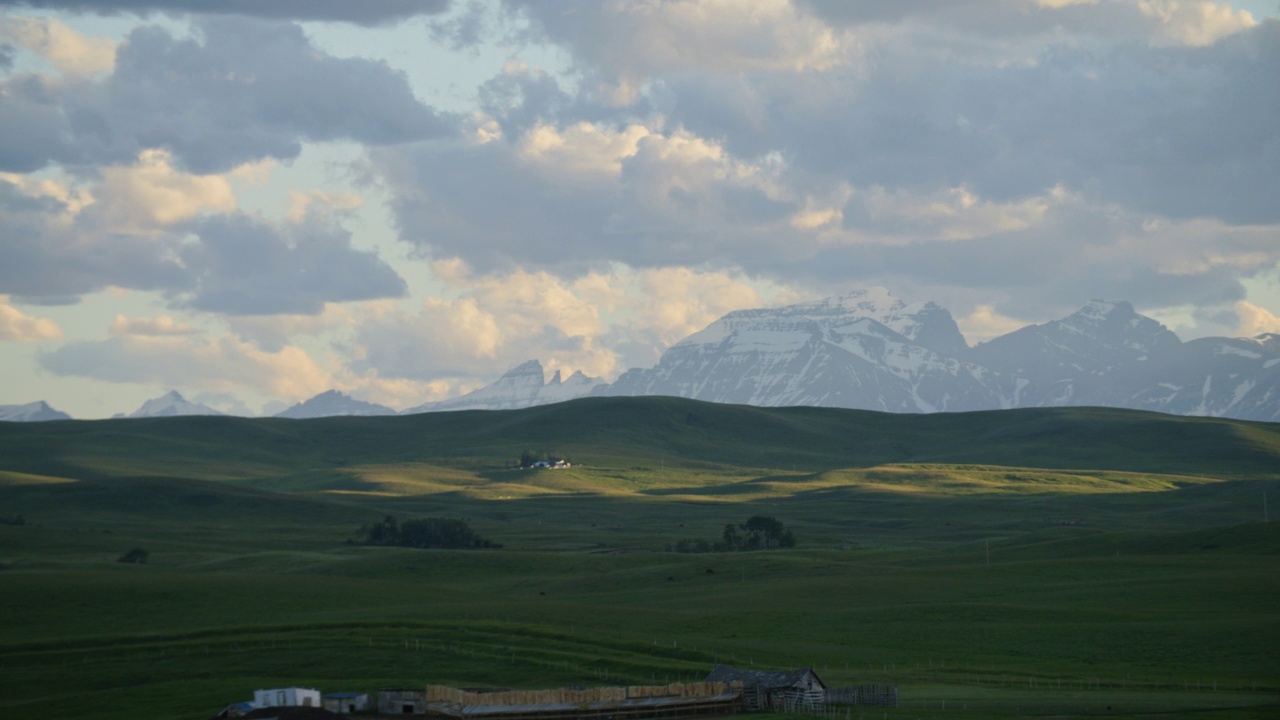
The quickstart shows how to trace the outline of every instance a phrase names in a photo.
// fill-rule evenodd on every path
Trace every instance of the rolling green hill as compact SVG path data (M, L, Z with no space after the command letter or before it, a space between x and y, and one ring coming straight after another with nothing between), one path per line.
M431 461L445 465L503 464L514 460L523 448L553 448L591 464L609 465L659 457L677 463L769 468L793 467L810 471L901 463L957 463L1064 469L1099 469L1238 477L1270 473L1280 466L1280 425L1185 417L1100 408L1033 409L954 414L906 415L819 408L764 408L713 404L674 398L640 398L591 398L515 411L470 411L391 417L349 417L296 420L201 417L0 424L0 462L6 470L61 477L182 476L224 480L254 478L355 465Z
M1280 510L1280 426L1087 408L906 416L832 409L731 407L670 398L597 398L523 410L294 421L211 417L0 424L0 596L6 621L0 634L0 715L7 717L117 718L209 716L258 687L301 683L332 691L434 682L515 687L650 682L701 677L715 661L770 667L815 666L830 685L888 681L900 685L905 706L887 717L936 718L1139 716L1229 718L1274 717L1280 685L1280 525L1265 521ZM387 516L462 518L502 550L438 551L352 545L359 527ZM756 514L776 516L800 538L795 550L685 555L667 550L683 539L717 539L725 526ZM567 470L521 470L514 465L522 450L557 452L578 464ZM145 566L116 562L131 547L150 551Z

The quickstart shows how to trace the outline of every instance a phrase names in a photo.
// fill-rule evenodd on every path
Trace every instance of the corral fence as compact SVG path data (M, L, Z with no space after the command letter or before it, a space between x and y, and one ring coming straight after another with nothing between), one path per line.
M566 688L539 690L512 690L492 692L473 692L440 685L427 685L426 690L427 702L442 702L464 707L511 705L594 704L623 703L630 700L661 698L678 698L695 700L731 694L736 696L741 690L741 683L697 682L649 686L601 687L580 689Z
M831 704L872 707L896 708L900 706L897 685L874 684L864 684L863 685L827 688L826 693L826 703Z

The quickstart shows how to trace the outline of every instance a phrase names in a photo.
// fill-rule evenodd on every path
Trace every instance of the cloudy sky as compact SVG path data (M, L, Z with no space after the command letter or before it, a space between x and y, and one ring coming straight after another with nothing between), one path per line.
M188 0L29 0L0 5L0 405L45 400L77 417L105 417L172 389L229 412L270 413L332 387L398 409L461 394L527 359L610 379L628 367L652 365L666 347L733 308L771 306L881 285L908 302L934 300L951 310L971 343L1068 314L1092 298L1126 299L1185 338L1280 332L1280 0L557 0Z

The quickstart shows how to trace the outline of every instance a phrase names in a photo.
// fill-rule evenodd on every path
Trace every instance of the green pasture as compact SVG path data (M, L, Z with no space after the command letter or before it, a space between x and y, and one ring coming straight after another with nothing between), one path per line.
M203 718L265 686L306 685L330 692L435 683L506 688L699 680L717 662L758 667L814 666L828 684L895 683L904 703L898 710L840 709L840 718L1143 717L1222 719L1280 717L1280 525L1268 521L1280 508L1280 426L1096 409L907 416L808 408L770 410L655 398L584 400L522 411L294 421L210 417L0 425L0 703L3 718ZM359 527L387 516L461 518L503 549L453 552L353 545ZM681 538L717 540L724 526L757 514L777 516L800 540L793 551L681 554L666 551ZM580 465L567 470L520 470L513 463L524 449L559 452ZM116 562L135 546L150 551L145 566Z

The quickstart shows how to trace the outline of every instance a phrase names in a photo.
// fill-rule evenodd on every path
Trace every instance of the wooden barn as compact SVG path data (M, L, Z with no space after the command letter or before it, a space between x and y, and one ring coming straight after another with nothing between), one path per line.
M427 711L427 694L425 689L386 688L378 690L377 699L377 710L380 715L424 715Z
M745 670L722 664L718 664L705 679L709 682L740 682L742 686L742 705L748 711L772 710L783 711L793 711L801 709L815 709L825 705L826 686L811 667L789 671L767 670Z

